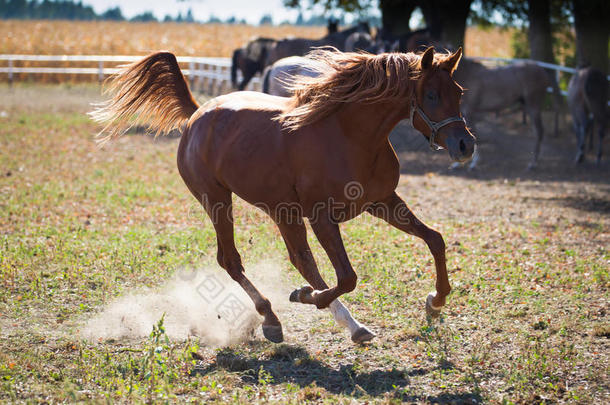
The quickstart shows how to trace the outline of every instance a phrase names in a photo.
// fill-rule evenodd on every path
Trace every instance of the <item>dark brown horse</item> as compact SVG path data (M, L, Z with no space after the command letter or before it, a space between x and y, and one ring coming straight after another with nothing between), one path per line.
M451 55L436 55L431 47L422 55L394 53L378 55L317 51L309 56L321 63L319 76L295 81L291 99L253 92L237 92L221 96L200 107L194 101L173 54L160 51L124 68L112 82L113 98L91 114L95 119L106 124L107 139L118 136L134 123L145 122L158 133L184 126L177 157L179 171L190 191L206 210L216 230L218 246L217 261L248 294L263 317L262 329L265 337L275 343L283 340L281 325L269 302L248 279L234 241L232 193L262 209L276 222L286 244L291 262L310 284L291 293L290 300L330 309L337 321L350 329L352 340L360 342L372 339L374 334L354 319L337 298L357 287L357 278L342 241L339 224L367 212L426 242L434 258L436 269L436 292L429 295L426 301L427 313L437 317L450 290L445 261L445 245L441 234L421 223L395 191L399 178L399 163L387 136L400 120L410 117L414 127L429 139L430 145L445 148L454 160L467 160L473 152L475 140L464 124L459 111L461 87L451 78L461 56L461 50ZM337 274L337 285L330 288L320 275L306 237L305 216L328 256Z
M438 48L452 48L452 46L448 46L448 44L441 44L439 40L433 37L429 28L425 28L414 31L412 31L400 36L392 35L387 29L381 28L378 33L377 38L389 44L393 44L395 50L402 52L415 52L422 51L431 46L435 46Z
M341 51L345 50L346 41L351 34L358 32L370 34L370 27L368 23L360 21L357 25L338 32L331 33L320 39L296 38L287 38L277 41L271 48L269 52L268 66L281 59L292 56L303 56L315 48L324 46L333 47Z
M252 78L258 73L262 73L268 61L270 50L275 43L275 39L261 37L257 37L250 40L244 47L236 49L233 53L232 57L231 74L231 79L232 85L240 90L244 90ZM238 69L242 74L242 80L237 84L237 75Z

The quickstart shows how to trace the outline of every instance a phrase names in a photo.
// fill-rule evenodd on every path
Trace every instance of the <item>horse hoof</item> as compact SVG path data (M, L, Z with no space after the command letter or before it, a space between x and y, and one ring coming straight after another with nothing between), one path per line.
M289 301L294 302L302 302L300 299L301 294L310 294L314 291L312 287L310 286L304 286L300 288L295 290L291 293L289 297Z
M297 289L292 292L291 293L289 297L289 301L292 302L300 302L299 299L299 295L300 289Z
M279 343L283 342L283 334L281 325L262 325L263 334L266 339L274 343Z
M425 307L426 311L426 315L432 318L437 318L439 317L441 312L441 308L436 308L432 303L433 298L437 295L434 293L430 293L427 298L426 301L426 305Z
M351 338L354 343L358 343L358 344L366 342L372 340L376 335L365 327L363 326L362 326L356 330L352 335Z

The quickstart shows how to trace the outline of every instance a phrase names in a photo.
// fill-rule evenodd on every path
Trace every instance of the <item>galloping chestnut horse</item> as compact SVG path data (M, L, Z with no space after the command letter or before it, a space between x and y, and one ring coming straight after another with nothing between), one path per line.
M234 241L232 193L267 212L277 224L288 249L290 260L309 284L292 292L289 300L329 308L338 323L349 328L354 342L364 342L375 335L354 319L338 298L356 287L357 277L343 245L339 224L367 211L403 231L423 239L434 257L436 269L436 291L426 299L426 311L437 317L450 290L446 267L444 242L441 234L418 220L395 191L399 178L399 162L387 136L400 120L410 117L413 126L428 139L431 147L446 148L453 160L464 161L472 155L475 141L461 117L459 106L462 89L451 77L461 57L461 49L453 54L439 55L430 47L423 55L392 53L373 55L321 50L314 51L309 57L319 62L320 75L295 79L292 98L286 98L251 92L237 92L221 96L200 107L195 102L173 54L160 51L124 68L112 81L113 98L91 114L97 121L105 123L106 140L120 135L136 121L147 124L158 133L184 126L177 156L178 169L188 188L210 216L217 234L218 262L247 293L264 319L262 326L264 336L275 343L283 340L281 325L269 302L248 279ZM305 216L328 256L337 274L337 285L330 288L320 275L306 237Z

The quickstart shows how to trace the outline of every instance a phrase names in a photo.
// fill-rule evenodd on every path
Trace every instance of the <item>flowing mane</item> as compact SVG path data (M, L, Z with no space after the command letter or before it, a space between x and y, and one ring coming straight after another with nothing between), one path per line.
M306 56L315 61L316 77L297 76L289 78L289 86L293 94L288 108L277 118L287 129L294 130L317 121L335 112L342 104L355 102L366 103L374 103L379 101L404 100L411 97L415 89L414 82L420 72L420 56L413 53L388 53L377 55L362 53L346 53L325 49L316 49Z

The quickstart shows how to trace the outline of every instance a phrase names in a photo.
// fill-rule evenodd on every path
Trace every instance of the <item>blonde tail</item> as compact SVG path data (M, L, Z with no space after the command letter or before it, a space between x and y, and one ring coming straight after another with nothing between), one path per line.
M101 143L120 136L135 124L144 124L157 135L162 133L166 133L185 124L191 116L199 107L193 98L175 57L172 53L163 51L151 54L139 61L129 65L123 66L119 73L109 79L110 85L106 92L115 94L110 100L97 105L95 110L88 114L94 120L105 125L98 135Z

